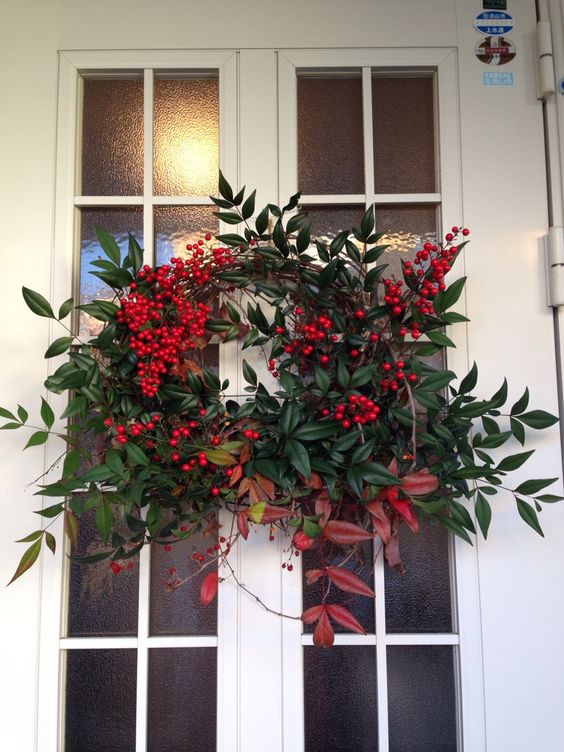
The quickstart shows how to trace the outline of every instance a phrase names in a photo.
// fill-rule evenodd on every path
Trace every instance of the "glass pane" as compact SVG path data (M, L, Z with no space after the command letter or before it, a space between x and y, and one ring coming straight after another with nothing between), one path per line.
M168 263L171 257L187 257L186 245L196 243L199 239L204 240L205 233L210 233L215 236L219 231L219 221L213 214L216 208L211 206L160 206L154 208L154 226L156 257L157 266Z
M388 632L396 633L401 632L452 632L451 593L449 570L449 537L447 531L438 524L421 524L420 534L413 534L404 524L400 529L400 550L403 562L407 570L405 575L400 574L386 565L385 574L386 623Z
M435 165L434 110L434 86L433 77L373 77L372 90L375 187L376 193L427 193L436 191Z
M387 662L389 709L389 724L390 752L456 752L457 745L454 665L454 652L451 646L392 646L387 648Z
M364 194L363 128L362 121L362 81L359 73L353 77L329 78L298 77L298 187L304 194Z
M66 634L70 637L91 636L125 636L137 634L138 616L138 558L130 559L130 565L117 574L113 573L108 560L92 564L69 563L68 625ZM78 556L92 555L105 549L96 531L94 518L95 512L93 510L82 515L79 520L80 530L77 549Z
M154 80L154 194L163 196L180 195L209 195L217 192L219 155L219 85L217 79Z
M137 651L133 649L95 650L80 650L66 651L66 699L64 752L119 752L135 749L136 670L137 660Z
M305 752L378 752L376 661L375 648L370 646L355 647L347 646L334 646L329 649L308 646L304 648L305 740Z
M341 231L354 226L359 226L365 210L363 206L356 205L346 206L302 206L301 210L309 212L309 220L312 226L312 237L320 240L324 242L329 242Z
M343 605L347 608L368 632L375 633L375 623L374 600L367 597L348 594L332 584L329 597L328 603ZM352 571L363 579L374 590L372 542L368 541L344 564L345 568ZM303 589L303 606L304 610L312 606L319 605L322 601L322 579L312 585L306 584L304 575ZM312 550L303 552L303 570L304 574L310 569L317 569L323 566L317 551ZM338 566L348 557L350 553L338 548L334 553L325 559L325 565ZM349 631L332 622L335 633ZM314 625L304 625L304 632L314 632Z
M151 549L150 635L212 635L217 633L217 598L207 608L200 604L200 585L205 575L211 570L210 566L201 575L197 574L200 568L192 558L195 551L206 555L207 550L213 547L217 540L216 534L205 536L203 532L172 544L168 552L164 546L154 545ZM190 577L194 577L175 588L172 584Z
M216 752L216 706L217 652L215 648L188 648L162 649L149 650L148 721L147 752Z
M389 277L393 275L401 279L401 260L412 260L417 252L426 241L435 242L437 235L437 211L435 206L421 205L402 206L398 205L375 205L376 231L386 233L379 244L389 244L388 250L381 257L378 263L390 264L385 275Z
M92 266L92 262L100 259L108 260L101 247L96 235L96 228L100 227L113 234L122 252L122 259L126 255L128 246L128 233L132 233L139 243L143 246L143 215L141 207L129 207L105 209L95 208L81 209L80 284L80 300L81 304L97 299L112 300L114 296L113 292L106 284L89 272L102 270ZM99 332L103 324L82 311L80 317L80 335L84 337L94 336Z
M143 80L99 80L85 79L83 100L82 157L82 195L143 195L143 186L144 137L143 132Z

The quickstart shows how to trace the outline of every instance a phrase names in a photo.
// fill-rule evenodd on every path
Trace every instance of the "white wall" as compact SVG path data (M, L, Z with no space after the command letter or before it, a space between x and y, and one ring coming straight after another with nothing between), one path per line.
M496 387L502 373L509 375L515 396L529 383L535 405L555 411L556 403L551 314L545 308L539 237L547 230L542 145L523 135L540 129L541 111L535 99L532 56L533 2L515 0L509 5L519 24L512 35L518 46L515 89L486 91L481 84L482 65L472 55L477 36L470 19L478 9L465 1L429 0L413 2L410 14L399 0L291 0L281 3L254 0L198 2L133 0L86 2L82 0L4 0L0 31L2 114L0 118L0 214L3 293L0 297L2 364L0 371L0 404L11 408L17 400L36 411L46 368L41 356L48 343L48 327L25 308L19 291L23 284L48 294L52 244L57 66L56 49L296 47L454 45L459 41L463 149L462 172L466 223L473 228L473 245L467 256L470 355L478 360L485 388ZM483 628L488 748L491 752L535 752L538 748L557 749L564 738L561 684L564 673L564 545L564 505L549 508L542 516L547 536L543 542L518 519L512 503L498 501L489 542L479 545L479 571ZM0 588L0 726L7 750L33 751L39 609L39 571L38 567L8 589ZM2 464L0 514L0 585L8 582L23 548L11 543L31 529L36 502L26 484L40 475L43 457L40 448L20 454L21 434L4 432L0 437ZM533 476L561 474L558 437L556 431L541 439Z

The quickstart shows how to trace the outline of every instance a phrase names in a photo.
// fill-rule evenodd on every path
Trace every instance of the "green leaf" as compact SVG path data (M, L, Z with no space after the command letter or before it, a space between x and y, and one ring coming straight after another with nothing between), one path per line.
M350 387L356 387L368 384L371 380L374 375L377 371L379 367L378 365L366 365L358 368L352 375L350 382Z
M49 358L57 356L62 354L68 350L72 343L74 338L72 337L60 337L53 341L45 353L44 358Z
M31 542L36 540L40 538L43 534L43 530L38 530L29 534L23 538L15 541L19 543L24 542Z
M214 212L214 214L219 220L231 225L235 225L241 223L241 217L237 213L231 212Z
M147 525L150 533L152 537L157 537L161 529L162 511L160 506L157 502L153 501L150 504L146 519Z
M41 516L48 518L53 518L57 516L64 511L64 505L63 501L58 503L35 511L35 513Z
M220 194L223 198L232 203L234 198L232 189L220 169L219 174L219 182L218 186Z
M499 390L495 393L489 401L491 403L491 407L496 408L500 407L506 402L508 393L508 388L507 381L505 378Z
M365 213L362 219L360 228L362 237L365 243L374 229L374 206L372 203Z
M45 531L45 541L48 547L51 551L54 555L55 554L56 548L56 541L52 533Z
M315 441L332 436L336 433L337 425L334 421L317 422L310 422L299 427L292 433L292 437L304 441Z
M458 389L458 394L466 394L472 391L476 385L477 381L478 374L478 370L475 361L472 367L466 376L462 380Z
M329 389L331 381L326 371L319 367L315 365L315 375L316 383L319 388L324 395Z
M267 206L262 210L257 217L255 224L256 231L259 235L263 235L268 227L269 210Z
M438 371L428 375L417 387L417 392L422 391L428 391L435 392L440 390L449 384L457 375L452 371Z
M94 318L101 321L108 322L113 321L116 317L117 311L120 309L116 305L108 301L101 301L101 300L93 303L85 304L78 306L78 309L87 313Z
M527 524L541 536L544 537L544 534L540 525L537 514L534 508L524 500L517 498L516 501L518 510L521 517Z
M32 544L26 551L22 557L16 570L12 578L8 584L12 583L29 569L34 564L38 557L41 549L42 537L41 537Z
M42 295L26 287L22 287L22 294L27 305L33 313L39 316L50 318L56 318L50 304Z
M74 305L74 298L69 298L61 304L57 317L59 321L65 318L69 314L72 309Z
M241 213L244 219L249 219L253 215L255 207L256 190L254 190L245 201L242 206Z
M79 470L81 461L81 453L77 450L72 450L67 453L63 465L63 477L68 478L72 476Z
M484 539L487 539L487 537L492 515L491 507L488 501L482 493L478 492L475 507L476 517Z
M96 231L97 237L102 249L106 255L115 265L119 267L121 260L121 255L119 247L113 236L105 230L97 226Z
M311 478L311 467L308 453L304 445L295 439L287 439L285 446L285 450L290 462L299 473L307 480Z
M86 398L82 395L78 395L71 400L62 414L61 417L62 418L72 417L76 415L81 415L85 416L87 412L88 406L88 402Z
M257 386L258 380L256 372L254 370L248 363L244 358L242 364L242 370L245 381L253 386Z
M17 410L18 415L19 419L22 424L25 424L28 419L29 416L27 411L20 405L18 405Z
M0 407L0 418L5 418L10 420L17 421L17 419L15 415L6 409Z
M559 418L543 410L535 410L519 415L519 420L535 430L543 429L551 426L558 422Z
M120 476L123 474L124 468L123 462L116 449L111 448L107 450L105 457L105 463L116 475Z
M464 540L472 546L472 542L467 532L463 526L458 522L450 517L442 515L438 515L437 518L441 524L448 530Z
M24 448L25 450L29 447L41 445L45 443L48 439L49 433L45 431L37 431L32 434Z
M54 423L55 417L52 409L43 397L41 399L41 407L40 411L41 417L48 430L51 429Z
M110 504L103 502L97 507L95 518L96 526L101 537L104 543L107 544L114 525L114 516Z
M546 503L554 503L559 501L564 500L564 497L552 494L545 494L537 496L537 500Z
M529 401L529 391L527 387L523 394L514 404L511 409L510 414L512 416L521 414L527 408Z
M476 534L476 530L468 510L461 504L455 500L451 499L448 505L453 519L460 524L460 525L474 534Z
M549 479L530 479L520 484L515 490L516 493L527 495L535 494L558 480L558 478L551 478Z
M456 303L460 296L466 282L466 276L454 281L451 285L448 286L446 290L439 293L434 300L434 305L435 311L439 314L445 311Z
M536 450L531 450L524 452L515 454L507 457L501 460L496 469L498 471L512 471L522 466L533 453Z
M147 456L143 450L139 447L131 442L128 442L124 445L128 458L133 465L140 465L145 466L149 464L149 460Z
M105 465L97 465L89 470L80 477L83 482L100 482L108 480L113 477L112 471Z
M428 338L432 343L441 347L456 347L453 341L447 336L443 333L439 331L427 331L426 334Z
M129 233L128 240L128 256L129 262L135 273L138 273L143 263L143 251L136 239L131 233Z

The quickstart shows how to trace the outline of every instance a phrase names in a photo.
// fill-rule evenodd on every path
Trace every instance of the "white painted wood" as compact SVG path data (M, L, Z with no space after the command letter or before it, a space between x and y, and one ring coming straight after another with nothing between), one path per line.
M153 127L154 95L154 76L152 68L145 68L144 73L144 86L143 90L144 100L144 161L143 184L143 203L144 207L143 218L143 239L144 261L152 265L155 261L154 235L153 228L154 221L152 204L153 188Z

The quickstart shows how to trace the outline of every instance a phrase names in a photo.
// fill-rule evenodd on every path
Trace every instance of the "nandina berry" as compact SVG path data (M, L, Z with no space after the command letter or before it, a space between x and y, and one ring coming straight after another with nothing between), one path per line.
M211 441L212 445L214 446L218 446L221 442L220 438L216 436L214 436Z
M170 544L166 544L164 547L164 549L166 552L170 552L172 550L172 546Z
M211 493L213 496L217 496L220 494L220 490L219 488L214 486L214 487L211 488Z
M105 419L104 420L103 422L106 427L111 427L113 424L113 420L109 417Z

